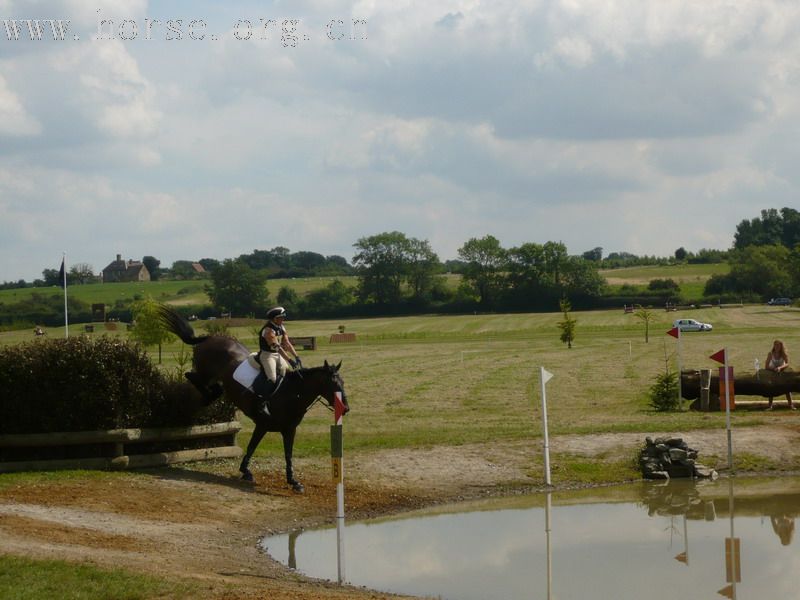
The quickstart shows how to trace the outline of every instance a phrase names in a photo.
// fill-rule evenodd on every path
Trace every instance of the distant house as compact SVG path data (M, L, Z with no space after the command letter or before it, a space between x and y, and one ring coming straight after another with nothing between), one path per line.
M146 266L140 261L134 261L130 260L126 261L122 260L121 255L117 254L116 259L103 269L102 274L103 283L120 282L126 282L147 281L151 280L150 274Z
M202 264L201 264L197 262L193 262L191 266L195 273L202 275L206 273L206 271Z

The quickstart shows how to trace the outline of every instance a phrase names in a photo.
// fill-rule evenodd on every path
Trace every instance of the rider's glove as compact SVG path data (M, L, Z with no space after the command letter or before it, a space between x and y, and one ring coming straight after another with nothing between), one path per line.
M302 364L301 360L299 356L297 356L292 364L293 368L297 369L302 368Z

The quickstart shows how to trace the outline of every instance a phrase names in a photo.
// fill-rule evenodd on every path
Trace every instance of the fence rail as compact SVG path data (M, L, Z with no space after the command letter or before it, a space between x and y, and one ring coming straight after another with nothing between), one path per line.
M157 466L198 460L237 457L243 453L234 440L242 425L237 421L196 426L158 429L119 429L103 431L60 432L42 434L0 434L0 472L73 468L92 469L119 469ZM199 448L174 447L191 445L195 442L209 445ZM69 454L64 458L55 455L59 454ZM36 455L54 455L44 458Z

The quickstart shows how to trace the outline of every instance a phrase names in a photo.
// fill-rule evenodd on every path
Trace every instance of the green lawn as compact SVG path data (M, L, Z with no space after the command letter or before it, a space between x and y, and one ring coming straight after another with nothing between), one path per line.
M78 564L55 560L37 560L0 554L0 598L7 600L36 600L49 599L70 600L145 600L155 598L189 599L199 597L202 592L193 585L172 582L161 579L130 573L120 569L111 570L98 568L87 564Z
M800 309L747 305L734 308L709 308L672 312L658 311L651 326L649 343L645 343L643 324L634 315L618 310L573 312L578 324L572 350L559 341L558 313L540 314L429 316L365 319L288 321L289 334L318 336L318 350L301 352L306 366L340 361L351 408L347 421L346 447L351 451L403 450L490 442L500 448L531 448L530 470L539 474L542 427L539 368L543 366L555 376L548 384L548 416L551 435L627 432L652 433L725 428L725 413L655 412L649 405L646 392L668 361L675 368L677 340L665 334L674 319L686 316L714 324L713 332L683 334L680 360L683 368L716 368L709 355L727 347L735 373L751 373L756 358L762 362L775 337L785 340L791 356L800 345ZM329 455L331 413L317 405L310 411L298 431L295 456L322 460ZM594 458L561 456L556 480L575 482L614 480L610 472L635 474L628 461L611 470L603 457ZM732 414L733 428L779 422L800 427L800 413L782 410L781 402L776 412L738 409ZM255 458L276 466L283 463L280 436L270 433L258 448ZM258 322L230 330L249 347L255 349ZM185 347L176 340L163 348L164 369L177 369L176 356ZM355 343L331 344L328 338L342 326L357 336ZM246 446L253 426L248 418L241 417L244 428L238 437L239 446ZM0 345L19 341L21 333L0 333ZM784 469L800 469L800 457L796 464L783 464ZM50 336L63 335L63 330L52 328ZM112 334L126 336L124 328ZM587 461L596 468L586 470Z
M645 396L655 376L665 368L665 355L674 365L677 342L665 334L673 319L686 316L714 324L713 332L684 334L681 361L684 369L715 366L707 356L726 346L736 371L751 372L755 357L762 361L774 338L784 338L790 350L800 346L800 310L752 306L739 308L707 308L674 313L658 312L650 329L650 342L645 344L643 323L621 310L577 312L577 338L571 350L559 341L558 314L525 314L478 316L429 316L367 319L290 321L286 324L291 335L317 335L319 350L302 352L306 366L340 361L353 413L348 416L348 446L361 450L456 445L491 440L532 443L542 435L537 373L540 365L556 375L548 385L552 434L635 431L644 432L724 427L724 414L716 413L701 415L694 412L654 413ZM330 414L318 407L312 410L300 430L297 447L298 456L328 454ZM735 424L759 424L773 417L760 412L741 411L734 414ZM358 337L353 344L331 344L328 339L341 325ZM256 348L256 326L234 328L232 332L250 347ZM280 457L278 437L268 436L257 454ZM164 347L165 368L174 368L174 357L182 346L175 342ZM251 424L245 418L245 427L239 442L245 445ZM10 335L0 333L0 344Z

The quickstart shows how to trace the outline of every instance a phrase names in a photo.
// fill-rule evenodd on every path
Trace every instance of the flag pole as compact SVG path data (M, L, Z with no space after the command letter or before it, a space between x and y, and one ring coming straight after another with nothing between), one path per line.
M549 449L549 440L547 416L546 384L553 375L540 366L541 399L542 403L542 413L544 456L545 484L551 486L551 475Z
M728 467L731 473L733 473L732 437L730 410L730 375L728 363L728 357L727 348L723 348L723 354L724 362L726 411L726 425L727 433L728 455Z
M678 401L678 406L682 409L682 371L681 348L682 347L681 340L681 330L678 326L677 345L677 357Z
M62 266L63 278L62 282L64 293L64 306L65 328L65 338L69 338L68 312L67 295L67 281L66 258L66 252L64 252L62 258Z

